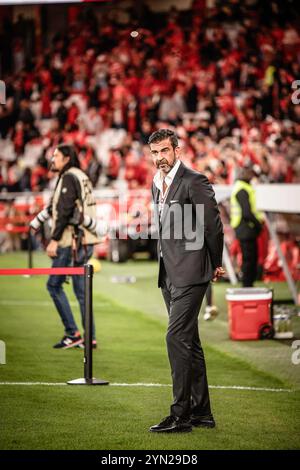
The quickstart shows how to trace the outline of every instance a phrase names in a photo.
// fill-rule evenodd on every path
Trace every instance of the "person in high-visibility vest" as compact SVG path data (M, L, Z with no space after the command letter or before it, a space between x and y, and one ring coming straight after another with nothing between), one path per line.
M256 279L257 273L258 256L257 239L262 227L263 218L263 214L256 209L256 197L255 190L250 182L254 174L250 168L243 168L240 172L239 176L234 185L230 201L231 205L230 224L234 228L236 236L240 243L242 254L242 266L243 280L242 278L243 287L252 287Z

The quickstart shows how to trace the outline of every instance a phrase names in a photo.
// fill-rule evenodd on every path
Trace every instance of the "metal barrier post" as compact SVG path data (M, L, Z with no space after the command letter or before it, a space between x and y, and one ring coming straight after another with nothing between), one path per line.
M84 265L84 278L85 300L85 323L84 346L84 378L77 379L66 382L71 385L108 385L110 382L99 379L93 378L92 370L93 366L92 357L92 336L93 314L93 305L92 301L93 293L93 266L88 264Z
M85 265L84 283L85 283L84 290L85 288L85 325L84 340L85 344L84 355L84 376L87 382L92 380L93 359L92 356L92 330L93 318L92 291L93 265Z

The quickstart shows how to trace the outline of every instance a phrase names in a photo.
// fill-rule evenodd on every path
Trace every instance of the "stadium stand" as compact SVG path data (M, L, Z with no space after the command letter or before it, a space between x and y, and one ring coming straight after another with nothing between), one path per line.
M252 165L256 171L258 179L263 182L300 182L299 146L300 105L291 101L292 84L300 75L299 55L300 37L296 28L297 16L293 10L293 1L277 9L264 2L215 2L214 8L204 8L203 2L195 1L189 11L180 11L173 8L166 14L156 18L154 13L139 18L138 36L134 37L130 35L134 22L122 24L108 17L95 15L92 9L83 10L85 14L69 15L69 23L64 31L52 31L52 40L47 48L39 53L26 50L24 18L2 33L4 43L13 37L13 54L11 60L1 65L7 90L7 104L0 107L0 151L1 165L0 188L9 191L24 190L39 191L47 186L49 176L45 170L54 145L62 141L74 141L78 147L83 168L89 172L98 160L98 180L94 180L95 185L113 185L117 179L125 180L129 188L147 187L153 172L146 143L149 135L157 126L172 125L180 135L185 163L205 173L212 183L232 184L237 166Z
M7 20L1 39L2 44L12 41L13 55L2 54L2 67L7 93L7 104L0 106L0 192L39 192L53 187L54 182L47 166L55 145L62 142L73 142L78 149L82 167L92 178L95 188L135 189L150 188L154 170L147 144L148 137L157 127L171 127L179 134L183 162L205 174L213 184L232 184L239 169L244 166L252 166L258 183L300 183L300 104L291 98L295 90L292 86L300 77L300 37L297 28L299 17L295 2L220 1L210 2L195 0L189 10L178 10L174 6L167 13L157 15L143 5L138 14L133 10L123 20L99 7L69 7L65 28L53 28L43 33L49 39L43 50L32 37L28 21L21 17L13 25ZM299 240L294 235L290 241L298 254L292 257L294 271L299 265ZM266 260L266 232L260 244L261 260ZM274 258L268 258L270 276L278 264L275 249ZM233 255L237 246L232 245Z

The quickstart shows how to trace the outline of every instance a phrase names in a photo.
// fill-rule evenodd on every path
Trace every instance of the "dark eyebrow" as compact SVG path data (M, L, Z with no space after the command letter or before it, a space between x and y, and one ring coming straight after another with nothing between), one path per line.
M169 147L165 147L160 150L161 151L168 150L171 148ZM151 153L156 153L159 151L157 150L151 150Z

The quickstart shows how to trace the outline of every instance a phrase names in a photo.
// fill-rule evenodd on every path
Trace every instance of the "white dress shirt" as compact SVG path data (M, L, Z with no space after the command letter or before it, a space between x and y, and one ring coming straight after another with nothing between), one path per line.
M164 177L162 175L160 171L159 171L155 174L154 179L153 178L154 183L159 190L160 191L159 196L159 218L161 221L161 217L163 212L165 201L167 197L170 187L173 181L177 171L180 165L180 160L177 160L176 164L174 166L170 172ZM167 187L164 193L163 190L163 185L164 181ZM162 259L163 255L162 252L160 247L160 256Z
M159 198L159 214L160 220L162 214L165 202L166 199L171 185L173 181L181 162L178 159L176 163L170 172L163 178L161 171L158 171L155 175L153 180L155 185L159 189L160 193ZM164 193L163 191L163 183L164 181L167 187Z

